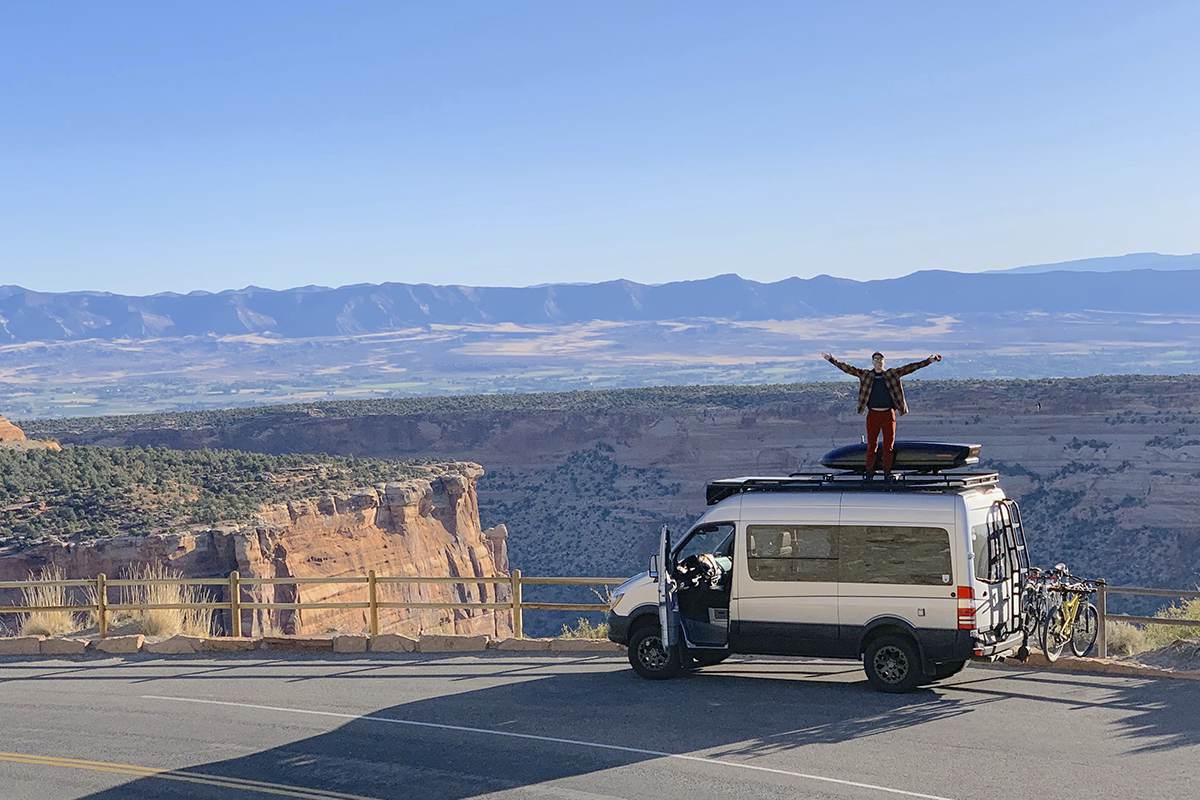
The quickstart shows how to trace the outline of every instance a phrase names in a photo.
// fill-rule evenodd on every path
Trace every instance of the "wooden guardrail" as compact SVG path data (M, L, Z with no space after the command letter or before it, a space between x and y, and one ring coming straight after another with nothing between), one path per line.
M1097 592L1098 630L1096 646L1099 657L1104 658L1108 656L1108 649L1106 625L1107 621L1119 621L1140 624L1153 624L1200 628L1200 620L1163 618L1136 615L1114 614L1107 612L1108 595L1128 595L1151 596L1175 599L1200 599L1200 591L1173 590L1143 587L1127 587L1100 585Z
M379 609L444 609L507 610L511 611L514 636L523 638L523 618L525 610L599 612L608 611L605 603L564 603L528 602L523 599L523 587L537 585L609 586L622 584L626 578L588 577L525 577L518 568L506 576L482 577L412 576L379 576L372 570L365 576L251 578L232 571L228 578L184 578L110 579L102 573L91 579L12 581L0 582L0 589L21 590L43 587L78 588L93 594L96 602L68 605L0 606L0 614L25 614L36 611L55 611L96 614L100 637L108 636L109 614L120 611L177 610L222 610L230 613L230 636L242 636L242 610L276 610L367 609L370 635L379 635ZM401 584L441 584L510 586L510 598L507 602L477 603L409 602L380 601L379 586ZM367 601L327 602L261 602L242 600L243 590L249 587L276 585L366 585ZM111 603L109 596L110 589L154 585L216 587L227 588L229 600L223 601L184 603Z
M603 612L609 608L605 603L571 603L529 602L524 599L524 587L538 585L609 586L621 584L627 579L600 577L525 577L518 568L506 576L482 577L414 576L379 576L372 570L366 576L245 578L235 571L226 578L109 579L102 573L91 579L18 581L0 582L0 589L28 589L38 587L58 587L90 590L96 603L55 606L0 606L0 614L23 614L35 611L58 611L96 614L100 637L108 636L109 614L122 611L132 612L163 609L228 611L230 615L230 636L242 636L242 610L272 610L367 609L371 635L379 634L379 609L440 609L507 610L511 611L514 636L523 637L524 611L558 611ZM479 603L405 602L379 600L379 586L402 584L492 585L510 587L510 599L505 602ZM1108 654L1106 622L1112 621L1200 628L1200 620L1181 619L1108 613L1108 595L1134 595L1181 599L1200 599L1200 591L1193 591L1100 585L1097 598L1098 622L1097 652L1102 658ZM243 588L272 585L366 585L367 601L325 602L263 602L242 600ZM110 602L109 593L112 589L152 585L227 587L229 600L223 601L164 604Z

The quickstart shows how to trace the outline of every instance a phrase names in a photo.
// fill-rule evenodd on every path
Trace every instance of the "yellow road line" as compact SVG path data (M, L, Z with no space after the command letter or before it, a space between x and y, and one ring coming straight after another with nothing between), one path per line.
M378 800L364 796L318 789L182 770L173 770L118 763L17 753L0 752L0 762L5 762L29 765L77 769L206 785L228 789L251 791L278 796L300 798L304 800Z

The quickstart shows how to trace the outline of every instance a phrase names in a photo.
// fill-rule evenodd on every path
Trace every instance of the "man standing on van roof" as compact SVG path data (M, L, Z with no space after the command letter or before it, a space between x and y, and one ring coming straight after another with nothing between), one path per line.
M860 382L857 413L867 412L866 421L867 444L866 459L866 478L870 478L874 474L876 455L876 442L881 433L883 437L883 469L887 478L892 477L892 470L897 414L902 415L909 413L900 378L943 359L940 354L931 355L926 359L891 369L885 369L885 359L882 353L876 352L872 354L873 369L862 369L838 360L828 353L823 353L822 357L841 370L858 378Z

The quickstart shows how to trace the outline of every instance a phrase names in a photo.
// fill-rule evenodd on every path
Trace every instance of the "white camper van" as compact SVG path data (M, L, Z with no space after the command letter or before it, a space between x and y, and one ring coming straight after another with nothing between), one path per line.
M969 658L995 659L1024 649L1020 601L1028 560L1017 504L1003 495L996 472L926 473L901 473L892 481L868 481L857 475L822 473L717 480L707 486L708 511L676 541L665 527L649 571L633 578L615 590L608 620L611 640L628 645L630 664L644 678L670 678L686 667L716 664L732 654L765 654L862 659L869 682L880 691L901 692L957 673Z

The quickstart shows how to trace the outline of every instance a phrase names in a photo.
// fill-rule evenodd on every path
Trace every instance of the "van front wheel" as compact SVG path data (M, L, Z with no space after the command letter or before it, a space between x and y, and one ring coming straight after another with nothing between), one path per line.
M921 681L922 675L921 665L916 644L911 638L897 635L884 635L871 641L867 646L864 655L864 668L869 681L874 688L880 691L891 693L901 693L913 691Z
M664 648L659 627L646 625L640 628L632 634L628 647L628 659L635 672L641 677L654 680L672 678L679 674L681 665L678 646Z

